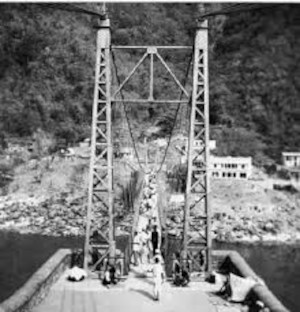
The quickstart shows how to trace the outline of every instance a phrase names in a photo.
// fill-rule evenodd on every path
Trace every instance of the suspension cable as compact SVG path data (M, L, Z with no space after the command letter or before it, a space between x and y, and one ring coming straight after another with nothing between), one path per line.
M166 159L167 155L171 142L171 141L176 124L177 118L181 105L180 101L177 106L173 123L168 141L167 146L165 150L164 156L159 168L156 172L157 175L161 170ZM194 49L193 49L190 57L187 69L185 74L184 83L184 88L185 90L186 86L188 80L188 77L190 69L191 64L193 59L193 53ZM183 90L181 90L180 99L181 102L183 95ZM191 95L188 102L186 105L189 105L191 99Z
M104 19L106 18L106 14L105 12L101 12L101 13L91 10L83 8L77 5L75 5L71 3L38 3L39 6L48 8L71 12L76 13L80 13L99 17L100 19Z
M121 100L122 98L122 104L126 119L129 131L129 132L133 146L136 158L137 158L138 164L141 170L146 174L146 173L140 161L140 159L138 153L133 135L132 129L130 121L128 112L126 106L124 102L124 96L122 90L120 90ZM115 69L116 76L118 85L120 86L121 85L116 64L115 56L113 50L111 50L113 64Z
M263 5L259 3L239 3L241 4L236 4L229 6L226 7L222 9L206 13L199 16L198 20L201 20L208 17L219 15L226 15L234 13L243 12L260 9L269 8L277 5L277 3L264 3Z
M124 110L127 123L131 139L133 144L135 155L137 159L139 166L144 173L146 173L140 161L140 160L133 135L132 129L130 121L128 112L124 103L124 96L122 90L120 90L120 94L123 101L122 100L123 110ZM156 174L158 174L161 170L166 159L173 135L174 130L175 128L178 115L181 105L181 103L179 102L176 109L173 123L165 152L161 163L158 170L157 169ZM192 62L193 57L193 53L192 51L190 58L187 69L185 74L184 83L184 89L185 89L187 82L191 64ZM115 69L118 85L120 85L120 81L116 64L115 56L113 51L110 52L112 52L112 56L113 64ZM183 95L183 90L181 90L180 99L181 102ZM191 96L188 101L187 106L190 102Z

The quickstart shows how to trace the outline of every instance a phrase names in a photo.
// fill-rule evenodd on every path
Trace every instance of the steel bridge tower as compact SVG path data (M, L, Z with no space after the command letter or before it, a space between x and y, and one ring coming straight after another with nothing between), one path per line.
M113 215L113 206L114 202L113 193L113 148L112 141L111 86L111 73L110 54L111 42L110 23L109 19L100 20L100 28L97 33L97 46L96 65L94 95L92 123L91 152L88 197L85 246L84 251L84 269L88 269L88 256L91 246L90 242L91 230L93 226L97 224L97 230L101 237L108 245L108 249L109 257L114 258L115 254L115 245ZM95 210L97 210L108 219L103 225L103 229L108 224L108 233L103 231L101 227L94 218Z
M193 240L189 238L190 213L192 209L198 208L202 214L199 220L202 230L200 234L205 253L205 268L207 272L211 272L211 215L209 199L209 104L208 64L208 20L201 20L198 25L195 36L194 43L192 102L190 117L190 123L188 145L188 164L185 200L184 219L183 249L186 260L191 260L196 263L195 259L195 255L199 255L198 250L194 250L193 244Z

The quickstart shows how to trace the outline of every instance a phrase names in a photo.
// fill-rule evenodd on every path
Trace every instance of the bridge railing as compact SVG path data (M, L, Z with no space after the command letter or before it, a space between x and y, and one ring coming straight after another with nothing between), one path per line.
M213 264L217 266L216 268L221 272L226 274L231 273L238 275L242 277L250 277L257 281L261 280L252 269L245 260L238 252L230 250L214 250L212 253L213 260ZM253 301L259 300L264 303L270 312L290 312L278 299L267 286L266 284L259 282L253 288L251 293L251 297Z
M15 293L5 300L0 303L0 312L17 312L30 311L46 297L48 293L50 288L53 284L59 278L66 268L70 266L72 251L71 249L60 249L46 261L29 279L22 287L15 291Z

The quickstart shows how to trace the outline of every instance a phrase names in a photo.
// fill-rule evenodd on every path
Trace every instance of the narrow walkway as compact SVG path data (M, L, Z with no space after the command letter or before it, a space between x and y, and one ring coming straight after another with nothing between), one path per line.
M103 287L99 280L90 278L81 282L70 282L66 280L66 275L63 275L52 287L48 295L42 303L33 309L33 312L48 312L52 311L61 312L119 312L124 311L137 312L141 311L146 312L165 311L180 312L185 311L194 312L198 311L205 312L226 311L230 312L239 311L234 309L226 310L225 305L222 310L216 308L207 294L202 289L208 289L206 283L202 282L191 283L190 287L184 288L178 288L174 287L167 282L163 284L162 299L158 302L153 300L153 283L151 277L145 277L140 268L132 268L131 272L126 280L110 288Z
M142 264L137 267L132 266L128 278L116 285L109 288L103 286L97 276L89 278L80 282L69 282L66 278L66 273L53 285L44 301L32 310L34 312L124 312L137 312L141 311L146 312L180 312L184 311L195 312L240 312L238 308L230 305L221 299L213 295L213 292L219 290L219 286L200 281L190 283L188 287L182 288L174 287L168 282L163 283L161 301L154 301L153 294L153 279L150 272L152 267L151 265ZM147 182L143 191L145 195L140 211L138 226L140 230L146 226L149 220L155 218L159 229L160 227L160 221L157 208L156 182L154 177L150 186Z

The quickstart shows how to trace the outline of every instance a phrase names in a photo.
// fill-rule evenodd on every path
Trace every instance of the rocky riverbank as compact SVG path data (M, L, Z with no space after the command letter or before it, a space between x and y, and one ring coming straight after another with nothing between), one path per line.
M232 216L225 213L223 214L214 214L212 221L211 234L213 240L224 242L264 243L279 244L283 243L290 244L300 243L300 231L294 228L287 228L284 232L282 228L281 220L271 219L273 218L268 219L245 217L238 215ZM166 222L169 234L179 237L181 235L183 220L181 211L167 219ZM190 227L190 236L196 240L201 241L201 235L204 235L203 227L200 220L196 217L191 218Z
M81 236L85 235L86 212L87 198L83 197L76 198L67 196L68 194L63 193L55 197L45 198L44 196L38 197L28 197L24 196L17 198L11 196L1 197L0 202L0 230L11 231L15 231L24 234L37 234L55 236ZM119 212L123 210L120 203L116 200L115 207L115 219L119 221L119 225L116 230L120 233L126 231L130 233L129 229L132 223L133 216L129 214L123 215ZM96 219L97 225L101 227L107 220L101 216L104 213L96 209L94 211L94 217L92 221L92 227Z
M88 163L84 160L79 159L71 160L62 160L58 159L53 161L50 169L41 164L36 168L30 168L26 165L22 166L16 171L14 180L11 184L9 194L5 196L0 196L0 229L16 231L22 233L34 233L53 236L84 235L85 231L87 196ZM300 241L300 192L292 194L288 192L273 189L273 182L265 175L262 180L232 181L211 180L212 238L219 241L234 242L251 242L292 243ZM162 218L161 223L171 234L181 236L183 224L183 194L175 195L169 184L165 175L161 173L157 181L157 197L150 188L144 195L141 211L151 205L153 200L158 204ZM115 196L115 207L117 231L121 232L126 231L130 233L133 222L133 215L130 211L128 203L124 202L124 188L120 183L116 185L118 196ZM204 226L201 222L201 211L191 210L190 235L200 241ZM95 220L105 223L106 219L101 216L107 212L95 211ZM123 178L123 184L126 185L124 178L125 170L120 164L117 171ZM36 175L41 175L40 183L36 182ZM172 203L173 195L176 201ZM129 182L130 176L126 177ZM125 210L123 205L127 205ZM119 176L118 181L122 180Z
M13 230L22 233L32 233L57 236L64 235L84 235L84 226L86 211L84 207L83 198L74 199L72 200L62 196L60 198L24 197L17 199L12 199L9 197L2 198L0 205L0 229L5 230Z
M12 231L16 231L20 233L32 233L55 236L80 236L84 235L84 231L86 214L86 198L71 198L63 194L56 198L30 197L13 198L9 196L1 198L0 205L0 230ZM279 218L272 217L266 218L259 214L260 213L243 215L239 210L233 214L225 213L214 213L212 220L212 238L218 241L257 243L263 242L278 243L293 243L300 242L300 232L298 228L293 226L288 227L284 227L285 223ZM165 221L165 225L169 233L177 236L181 235L183 223L183 210L179 206L178 210L174 208L168 215ZM203 229L201 222L196 215L192 215L190 226L190 235L195 238L201 240L201 236ZM128 216L122 219L121 226L118 227L118 231L126 229L126 225L129 230L132 220L132 216ZM96 212L95 219L101 220L101 212Z
M30 233L57 236L81 236L85 234L89 160L81 157L84 153L84 149L76 148L76 158L70 159L59 157L55 157L52 161L48 161L46 157L42 159L33 166L30 162L26 162L15 168L14 177L13 181L8 185L4 196L0 196L0 230L7 231L16 231L20 233ZM128 182L131 178L131 171L122 163L117 163L115 166L116 173L114 177L115 185L115 216L117 221L122 220L122 226L121 231L132 223L132 217L129 212L130 207L128 203L133 198L128 196L129 189ZM97 221L97 225L100 226L107 222L107 211L102 211L95 209L93 222ZM131 184L130 190L135 193L135 186ZM124 211L124 206L127 203L128 210Z
M212 239L223 242L269 243L271 244L282 243L300 243L300 192L294 193L273 189L273 180L266 176L259 180L248 180L244 181L236 180L223 180L211 179L211 191L210 202L212 214L212 222L211 231ZM183 194L178 194L174 195L170 192L168 201L166 225L170 233L179 237L182 230L184 203L184 198ZM196 240L201 241L201 234L204 235L204 230L205 226L200 216L205 214L201 205L191 210L191 216L189 224L190 230L190 236Z

